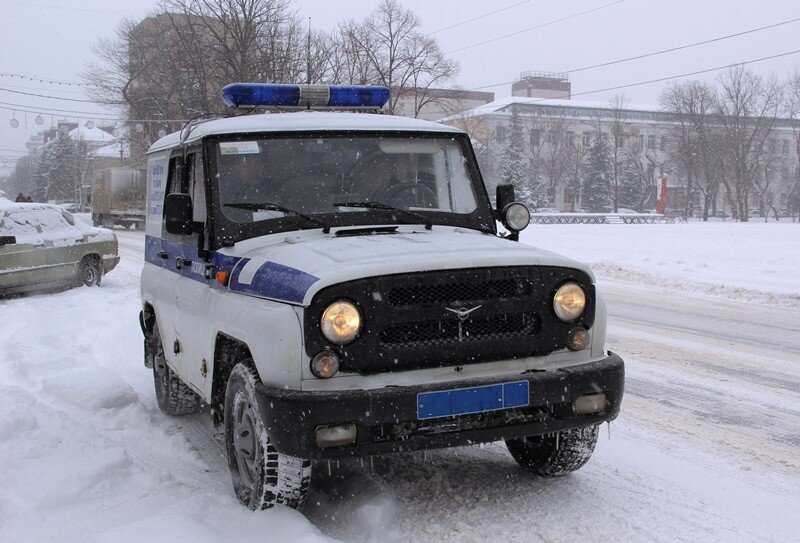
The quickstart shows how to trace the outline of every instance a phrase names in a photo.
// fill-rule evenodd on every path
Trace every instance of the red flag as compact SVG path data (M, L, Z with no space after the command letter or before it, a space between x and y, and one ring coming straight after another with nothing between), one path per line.
M663 176L661 182L661 188L660 192L659 197L656 204L656 213L660 214L664 214L666 210L667 196L667 180L666 176Z

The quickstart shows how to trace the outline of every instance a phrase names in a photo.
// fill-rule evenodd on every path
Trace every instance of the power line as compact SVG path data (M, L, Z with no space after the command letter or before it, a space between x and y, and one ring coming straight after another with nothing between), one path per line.
M800 49L773 55L717 67L711 68L670 76L658 78L650 80L587 91L576 93L566 94L561 96L549 98L542 98L530 100L528 103L540 102L555 99L561 99L616 90L672 80L731 68L764 61L800 53ZM478 87L470 90L476 90L488 87Z
M624 2L626 0L617 0L617 1L594 8L577 13L558 19L550 21L528 28L512 33L504 35L460 48L448 52L445 54L451 54L497 41L551 25L604 9Z
M31 8L52 9L57 9L71 11L117 14L126 14L126 11L114 10L106 10L89 8L71 7L60 5L33 4L26 2L17 2L10 1L1 3L4 5L14 5Z
M26 109L32 106L25 106L3 102L0 102L0 110L10 111L20 113L41 114L46 115L88 119L92 119L102 121L133 123L153 123L157 124L174 123L184 123L189 121L189 119L128 119L120 117L110 113L95 113L82 111L66 110L61 110L48 108Z
M72 114L71 116L79 115L93 117L91 118L110 117L112 121L118 116L112 113L92 112L72 110L58 109L42 107L36 108L32 106L3 102L0 102L0 109L2 109L33 114L37 113L54 114ZM3 106L11 106L9 107L1 107Z
M567 73L573 73L630 61L690 48L740 36L756 32L781 26L800 21L800 17L769 25L740 32L726 35L702 41L644 54L584 67L565 71Z
M36 82L67 86L73 86L86 87L89 85L75 82L69 82L44 78L37 77L11 73L0 72L0 77L13 78L21 79Z
M691 44L687 44L653 52L588 66L570 70L565 70L559 72L561 73L573 73L616 64L663 54L719 41L752 33L789 24L800 21L800 17L796 18L761 27L697 42ZM508 81L506 82L478 87L470 90L477 90L490 88L507 85L514 83L516 81Z
M0 92L1 91L12 93L43 98L60 100L67 101L87 103L91 103L96 104L103 105L105 104L92 100L80 99L74 98L60 97L49 95L40 94L4 88L0 88ZM119 105L122 103L107 103L104 105Z
M20 89L36 91L50 90L52 89L42 89L41 87L22 85L18 85L3 83L4 87L16 89ZM56 91L60 93L75 94L81 94L85 91L79 90L69 90L59 89Z
M454 28L485 18L494 14L502 12L525 3L527 3L531 0L523 0L523 1L501 8L467 20L445 27L429 33L431 35L432 35Z

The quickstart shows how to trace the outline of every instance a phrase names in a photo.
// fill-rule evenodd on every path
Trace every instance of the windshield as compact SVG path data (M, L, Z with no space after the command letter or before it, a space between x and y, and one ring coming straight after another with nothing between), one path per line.
M289 214L287 210L308 215L340 213L365 213L369 209L359 206L335 206L335 204L373 202L413 212L442 212L462 215L472 213L478 206L473 183L460 145L451 137L377 137L373 135L270 138L218 142L215 147L221 211L229 220L239 223L249 223L280 218ZM243 204L273 204L268 209Z

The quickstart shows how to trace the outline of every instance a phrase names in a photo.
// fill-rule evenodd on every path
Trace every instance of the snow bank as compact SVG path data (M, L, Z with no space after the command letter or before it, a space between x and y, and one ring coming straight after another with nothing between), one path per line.
M800 307L800 283L797 279L800 266L800 224L787 222L774 223L692 222L686 224L620 225L532 225L520 235L523 242L557 252L589 264L599 279L626 281L742 300L748 300Z
M256 514L240 506L233 495L227 470L209 466L180 429L188 421L162 416L155 403L151 373L142 364L142 338L137 319L139 308L138 284L142 261L143 237L139 237L136 251L122 249L123 258L115 273L106 277L102 286L0 301L0 469L0 541L7 543L35 541L83 542L151 542L288 541L327 541L301 513L281 507Z

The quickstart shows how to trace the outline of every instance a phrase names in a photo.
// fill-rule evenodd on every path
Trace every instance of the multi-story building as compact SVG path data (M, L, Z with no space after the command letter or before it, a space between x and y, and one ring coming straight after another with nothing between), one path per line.
M586 173L586 157L594 137L606 138L609 156L617 166L633 165L646 185L641 208L653 208L664 179L668 188L668 207L673 214L682 214L686 211L698 215L702 205L700 192L693 190L687 206L687 179L676 156L673 134L676 123L675 116L656 107L623 103L615 107L609 103L512 96L445 118L440 121L463 129L472 136L487 184L492 187L500 182L502 159L509 145L512 112L516 111L522 128L523 146L532 175L541 176L548 185L549 206L563 212L581 208L581 189ZM781 211L789 206L791 190L798 190L797 181L799 177L796 132L798 126L788 119L777 119L767 143L769 158L759 173L761 190L753 190L750 207L763 213L773 207ZM722 182L713 207L730 209L727 190Z

